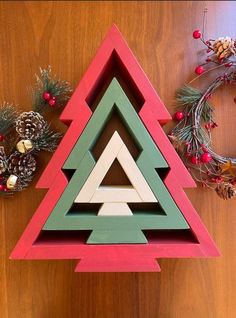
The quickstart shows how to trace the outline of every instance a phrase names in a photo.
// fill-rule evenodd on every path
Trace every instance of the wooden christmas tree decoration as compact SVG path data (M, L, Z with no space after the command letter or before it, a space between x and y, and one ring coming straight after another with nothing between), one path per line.
M64 111L60 120L70 125L66 134L38 183L38 187L50 188L12 253L11 258L18 259L79 259L76 271L156 271L160 269L155 259L165 257L207 257L219 255L216 247L184 192L182 187L191 187L195 184L164 133L161 127L170 117L163 104L148 80L117 28L113 26L107 36ZM130 190L144 203L139 191L140 181L146 191L145 200L157 200L163 211L136 213L135 209L129 216L131 209L123 208L127 201L114 200L116 192L112 189L114 202L107 200L103 190L95 180L99 173L96 167L105 150L97 161L93 156L93 147L100 135L114 107L118 109L129 132L139 146L140 154L136 160L127 160L136 171L132 176L130 164L122 165L131 182L133 188L125 189L125 195L131 200ZM93 230L99 225L107 233L118 229L111 226L113 219L115 224L118 219L122 220L120 224L123 230L126 225L133 227L132 235L139 230L139 239L145 239L142 244L121 243L125 244L87 244L88 230ZM100 200L105 204L97 211L82 209L74 211L73 203L80 205L87 192L83 190L89 177L95 175L92 192L88 205ZM120 149L127 149L124 153L118 151L116 157L123 163L131 156L122 138L117 138L115 142L118 146L118 140L122 145ZM68 180L65 173L69 169L74 171L72 177ZM137 177L137 170L143 176L135 183L133 178ZM77 198L82 196L82 200L78 204ZM121 209L127 215L119 214ZM160 171L165 171L164 176ZM122 160L122 154L126 159ZM130 100L136 110L131 105Z
M71 170L77 169L64 192L44 226L44 230L96 230L97 237L93 231L87 242L92 243L145 243L146 241L140 231L135 240L130 231L135 235L135 228L139 227L146 230L163 229L188 229L189 227L173 200L155 169L168 166L167 164L151 138L118 82L114 77L93 115L66 161L63 168ZM155 202L158 201L165 214L160 214L158 209L155 215L149 215L146 213L140 216L133 216L130 220L125 217L115 217L99 218L92 216L81 216L79 212L72 216L65 213L71 209L72 202L107 202L111 203L122 202ZM132 157L117 132L114 133L97 163L93 157L92 150L98 137L103 129L111 114L113 109L117 109L128 129L141 148L141 152L135 164ZM135 189L123 189L123 194L119 186L118 192L112 188L111 194L107 195L104 190L100 190L99 186L101 182L115 158L119 160ZM120 230L126 225L126 233ZM90 167L94 167L92 171Z

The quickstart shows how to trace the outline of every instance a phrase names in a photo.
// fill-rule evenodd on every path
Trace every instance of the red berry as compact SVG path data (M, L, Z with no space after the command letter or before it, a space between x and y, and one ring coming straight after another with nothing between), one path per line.
M199 30L195 30L193 33L193 37L194 39L198 39L201 38L201 31Z
M55 97L52 97L48 102L49 105L53 107L54 105L55 107L56 101Z
M205 126L206 131L207 130L210 130L211 126L212 127L211 123L207 123Z
M42 96L45 101L47 101L51 99L51 94L47 91L45 91Z
M200 160L201 158L201 162L205 163L209 163L212 159L212 156L207 152L206 152L202 154Z
M212 51L209 47L206 52L209 53Z
M5 191L5 187L6 188L4 185L0 184L0 191Z
M203 66L200 65L195 68L195 72L197 75L201 75L205 70Z
M218 181L217 177L218 179L217 175L216 177L213 177L209 180L211 180L211 182L217 183L217 179Z
M212 61L210 57L207 57L206 62L211 62Z
M190 157L192 158L190 159L192 164L198 164L199 162L198 157L194 155L195 156Z
M221 176L217 176L216 179L217 183L219 183L223 181L223 178Z
M214 122L212 125L212 128L215 128L219 126L218 123Z
M203 152L207 152L208 151L205 145L201 145L202 150Z
M206 100L212 98L212 94L210 93L206 95L205 94L205 98Z
M0 134L0 142L4 141L5 137L5 136Z
M181 111L177 111L174 115L174 119L178 121L182 120L184 117L184 113Z

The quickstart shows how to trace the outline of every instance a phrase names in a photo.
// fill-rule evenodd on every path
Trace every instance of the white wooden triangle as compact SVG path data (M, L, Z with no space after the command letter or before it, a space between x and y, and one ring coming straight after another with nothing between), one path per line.
M115 202L143 202L138 193L133 187L134 186L99 186L99 187L94 193L90 201L92 203Z
M98 215L125 215L133 215L133 214L129 207L127 203L115 203L111 202L113 203L104 203L99 210Z
M76 203L80 202L103 203L116 203L137 202L157 202L155 197L146 181L117 131L115 131L88 178L82 188L75 200ZM101 186L102 181L112 164L116 158L124 170L132 185L133 186ZM99 212L99 215L107 215L108 211L108 205L103 205ZM122 205L117 205L112 207L114 211L113 215L122 215L122 213L117 214L119 210L121 210ZM123 210L126 215L132 213L128 206Z

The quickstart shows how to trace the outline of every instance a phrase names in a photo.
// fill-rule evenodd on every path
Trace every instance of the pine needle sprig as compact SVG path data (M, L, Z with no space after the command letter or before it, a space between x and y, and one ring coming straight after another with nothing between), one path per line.
M202 110L201 113L201 117L202 121L207 122L213 121L213 115L214 109L206 100L203 104Z
M50 129L50 124L49 126L48 124L43 133L40 137L35 140L33 140L33 144L34 146L33 151L39 152L40 150L52 152L57 148L58 144L63 136L63 134Z
M18 115L18 112L13 105L5 102L0 106L0 134L5 136L6 137L14 127L15 121Z
M179 89L176 94L176 103L177 109L182 109L186 112L192 112L195 107L196 109L196 107L203 96L203 93L197 89L188 85L185 85ZM208 122L212 120L212 116L213 110L212 106L206 100L202 102L201 119L205 122Z
M54 108L60 108L64 106L69 99L71 94L72 90L68 82L58 79L54 76L52 76L51 71L50 65L47 69L40 68L40 73L38 76L36 73L36 84L32 91L33 106L33 110L37 112L41 113L48 109L48 101L43 98L44 92L48 92L55 99L56 103Z
M187 106L191 106L196 103L201 99L202 95L202 93L197 89L188 85L185 85L178 90L177 89L176 95L176 99L177 107L183 108L183 107Z

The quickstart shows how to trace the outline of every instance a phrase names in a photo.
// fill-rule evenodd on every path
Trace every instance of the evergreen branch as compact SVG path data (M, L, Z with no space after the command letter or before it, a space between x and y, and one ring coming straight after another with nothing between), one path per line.
M182 108L188 106L192 107L191 106L199 101L202 96L202 93L197 89L187 85L185 85L179 89L176 94L176 98L177 106L178 108Z
M201 118L205 123L213 121L213 112L214 110L212 106L211 106L206 100L203 104L201 115Z
M41 113L48 109L48 102L44 100L43 95L44 91L50 93L52 97L56 98L56 103L55 107L58 108L63 107L69 99L71 94L72 90L68 82L57 79L51 75L51 68L50 66L46 69L40 69L40 75L36 75L36 84L32 92L33 106L33 110Z
M18 115L18 113L14 106L11 104L4 102L0 107L0 134L4 136L7 136L12 129L13 128L14 128L15 121Z
M46 128L40 137L33 141L34 148L33 151L38 151L42 150L52 152L56 149L63 135L63 134L51 130L49 125L48 124Z

